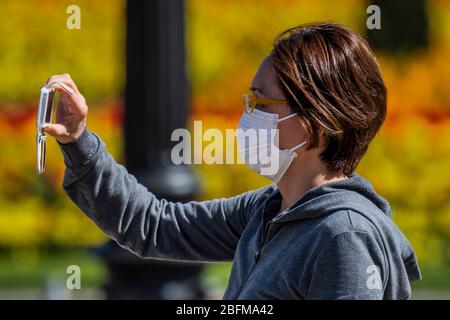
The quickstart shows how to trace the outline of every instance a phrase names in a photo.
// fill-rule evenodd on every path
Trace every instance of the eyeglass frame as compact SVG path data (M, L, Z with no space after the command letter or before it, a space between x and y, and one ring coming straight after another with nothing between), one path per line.
M289 101L271 98L261 95L263 97L259 98L255 97L253 92L248 92L242 96L243 107L244 111L245 112L249 114L253 112L257 105L267 106L272 105L276 105L280 104L287 105ZM248 103L250 103L250 110L248 110Z

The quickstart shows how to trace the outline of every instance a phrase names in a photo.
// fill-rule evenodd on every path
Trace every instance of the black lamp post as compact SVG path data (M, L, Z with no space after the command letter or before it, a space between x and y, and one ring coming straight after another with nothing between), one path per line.
M125 107L125 160L128 171L158 197L173 201L190 201L199 193L199 184L189 166L174 165L170 160L171 134L174 129L185 127L187 118L187 79L185 69L184 14L184 0L153 0L149 1L127 0L127 42L126 47L127 57ZM111 242L101 250L101 254L107 265L109 272L109 280L105 287L107 298L203 298L203 292L200 282L201 266L196 264L180 264L139 259Z
M380 8L381 18L381 29L368 29L367 34L370 44L377 50L385 50L392 54L399 55L408 54L418 49L426 49L429 43L429 24L426 9L426 0L372 0L369 4L376 5Z

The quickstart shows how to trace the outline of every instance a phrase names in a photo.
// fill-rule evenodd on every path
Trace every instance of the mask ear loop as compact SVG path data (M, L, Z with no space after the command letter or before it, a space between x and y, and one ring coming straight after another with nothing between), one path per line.
M278 119L278 122L281 122L293 117L298 116L298 115L297 113L293 113L293 114L288 115L280 119Z
M307 140L304 141L290 149L292 151L294 151L304 146L307 142Z
M294 151L304 146L307 142L307 140L306 140L301 143L297 145L290 149L288 150L290 151L294 154L294 158L296 158L298 156L297 152Z
M293 113L293 114L288 115L280 119L278 119L278 122L281 122L288 119L299 115L297 113ZM307 140L306 140L302 142L290 149L290 151L294 151L300 148L306 144L307 142ZM298 155L296 154L298 153L294 152L295 157Z

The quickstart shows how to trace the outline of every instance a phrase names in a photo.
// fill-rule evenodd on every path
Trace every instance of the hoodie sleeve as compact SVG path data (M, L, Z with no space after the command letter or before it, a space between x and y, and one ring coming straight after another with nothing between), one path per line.
M376 300L383 299L384 288L382 279L385 273L384 260L382 252L375 240L365 231L352 230L340 233L330 239L328 243L322 248L315 261L306 295L306 299L322 299L331 300L340 299L351 300L355 299L372 300Z
M105 145L98 136L85 129L81 137L73 143L60 145L66 166L63 184L63 188L73 202L109 236L122 246L142 257L172 260L199 261L223 261L232 260L239 239L248 221L252 206L260 195L260 191L248 192L232 198L200 202L176 203L157 198L135 179L123 166L118 164L106 150Z

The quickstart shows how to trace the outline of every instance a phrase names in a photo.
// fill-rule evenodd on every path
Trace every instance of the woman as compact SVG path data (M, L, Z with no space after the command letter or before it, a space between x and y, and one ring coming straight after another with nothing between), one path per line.
M278 129L278 139L275 149L278 153L276 170L265 174L261 162L251 163L251 168L271 179L275 184L231 198L181 204L158 199L111 157L100 138L86 128L87 105L68 74L51 77L48 83L60 81L76 91L72 96L53 84L63 95L62 107L57 111L57 123L46 127L45 131L57 139L64 155L66 170L63 186L69 196L101 229L122 246L144 258L197 261L233 261L233 267L224 299L408 299L411 294L410 281L421 278L414 251L408 241L392 221L389 204L376 193L369 182L353 172L384 120L386 112L386 91L376 59L364 40L346 27L335 23L318 23L300 26L283 32L276 40L273 50L262 62L253 80L250 94L246 96L244 112L239 125L242 130ZM250 153L251 147L241 143L240 147L246 156ZM265 148L257 141L256 147Z

